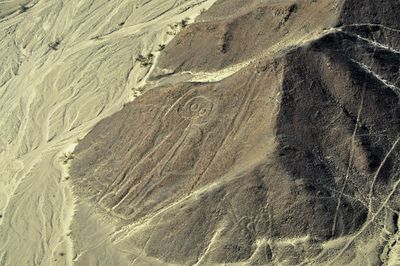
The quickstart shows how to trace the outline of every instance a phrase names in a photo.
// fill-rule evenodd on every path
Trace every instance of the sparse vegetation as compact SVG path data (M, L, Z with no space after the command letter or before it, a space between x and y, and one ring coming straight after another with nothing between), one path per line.
M141 95L144 91L144 87L143 86L138 88L136 87L134 87L132 88L133 94L136 98L137 97Z
M20 5L19 7L20 13L23 13L27 11L28 9L29 8L25 5Z
M172 24L168 25L169 29L166 33L169 35L176 35L179 29L180 28L184 28L188 26L190 18L184 18L186 19L182 19L181 21L174 24Z
M188 26L189 23L188 23L190 19L188 18L184 18L186 19L181 20L180 25L183 29L184 28L187 26Z
M136 59L136 61L141 63L141 66L146 67L150 65L152 65L154 56L152 53L150 53L146 56L144 56L140 54Z
M54 40L56 41L50 43L49 46L52 50L58 50L59 44L60 46L61 41L57 39L58 40Z
M66 164L71 160L75 158L74 154L70 152L67 152L63 154L62 159L63 163Z
M159 44L158 51L161 51L165 49L166 45L164 44Z
M166 32L168 35L175 35L177 32L178 24L172 24L168 25L169 30Z

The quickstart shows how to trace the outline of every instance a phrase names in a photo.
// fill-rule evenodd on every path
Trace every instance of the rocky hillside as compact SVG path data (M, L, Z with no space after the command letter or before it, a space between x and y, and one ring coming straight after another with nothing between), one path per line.
M395 1L306 1L226 1L220 0L176 36L162 53L151 77L151 83L145 93L118 113L100 122L77 146L71 172L76 193L122 227L115 245L140 249L140 255L131 252L134 261L143 257L155 258L165 263L184 265L207 265L231 263L254 265L371 265L399 263L398 220L400 183L399 168L400 113L399 96L400 72L400 21L395 17L400 4Z

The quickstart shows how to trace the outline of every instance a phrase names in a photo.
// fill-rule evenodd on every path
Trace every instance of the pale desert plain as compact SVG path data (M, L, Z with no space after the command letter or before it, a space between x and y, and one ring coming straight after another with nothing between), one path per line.
M72 151L79 139L84 137L97 122L121 109L124 104L134 99L144 84L151 67L142 68L136 57L140 54L146 55L152 53L157 57L159 46L167 44L179 29L169 27L187 18L192 19L211 5L213 1L86 1L0 1L0 30L1 34L0 67L1 100L0 109L0 215L0 265L130 265L111 244L116 229L103 223L90 209L83 206L78 210L71 188L63 158L65 154ZM78 241L75 245L70 236L73 213L82 219L75 228ZM57 49L51 49L50 44L60 41ZM27 9L22 12L21 5Z

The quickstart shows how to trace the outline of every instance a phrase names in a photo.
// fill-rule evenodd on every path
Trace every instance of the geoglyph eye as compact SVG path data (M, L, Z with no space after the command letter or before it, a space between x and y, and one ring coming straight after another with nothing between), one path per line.
M198 112L199 116L202 116L206 115L207 111L207 109L206 108L202 108L199 112L199 114Z
M196 97L189 99L183 106L183 107L180 112L181 117L185 119L191 120L193 124L203 124L207 122L213 109L214 105L210 100L203 96L196 96Z
M194 112L198 110L199 108L199 104L197 103L193 103L190 108L192 112Z

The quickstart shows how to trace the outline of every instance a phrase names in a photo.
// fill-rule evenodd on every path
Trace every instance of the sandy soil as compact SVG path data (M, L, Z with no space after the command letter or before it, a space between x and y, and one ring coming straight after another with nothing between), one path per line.
M188 17L191 22L203 10L208 8L215 0L165 0L161 1L125 0L108 1L102 0L89 1L74 0L65 2L44 0L40 1L0 1L0 199L0 265L128 265L129 260L124 261L119 251L111 245L111 237L115 229L105 225L85 203L76 201L72 194L67 171L70 154L79 138L83 138L98 121L116 112L140 93L140 87L146 84L146 78L151 70L151 63L145 66L135 59L140 55L154 54L151 60L155 63L160 46L168 43L180 29L179 22Z

